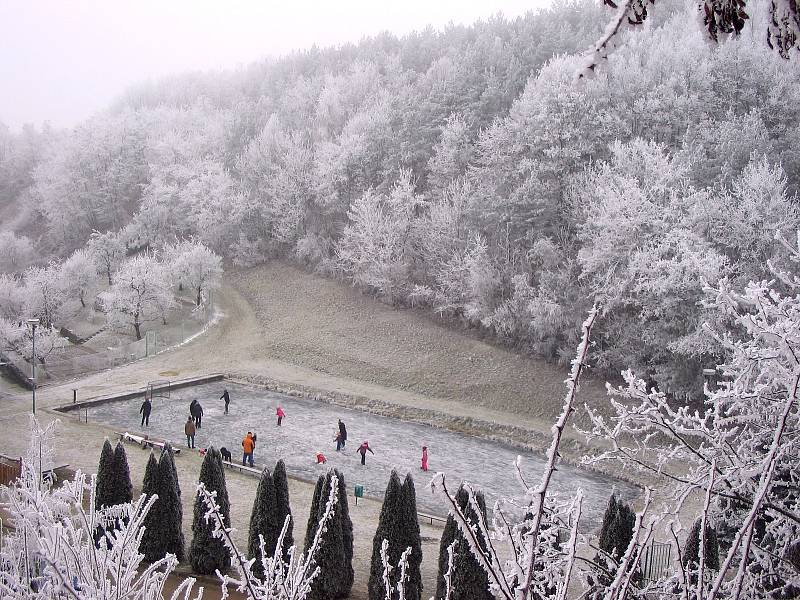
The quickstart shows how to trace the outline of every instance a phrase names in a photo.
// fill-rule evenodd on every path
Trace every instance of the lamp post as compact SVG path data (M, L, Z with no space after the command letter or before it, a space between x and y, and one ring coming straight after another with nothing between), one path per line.
M36 411L36 375L35 364L36 360L35 343L35 336L36 328L40 322L38 318L27 319L27 324L31 326L32 332L32 374L31 378L32 382L32 411L34 415Z

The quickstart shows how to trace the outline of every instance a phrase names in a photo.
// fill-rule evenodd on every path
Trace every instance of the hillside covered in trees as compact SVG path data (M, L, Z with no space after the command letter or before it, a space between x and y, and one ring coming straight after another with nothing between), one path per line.
M422 306L486 329L522 350L560 361L571 358L586 310L597 300L603 313L594 334L593 360L599 371L612 375L628 365L670 394L694 395L702 388L702 367L718 363L720 349L701 329L712 314L703 306L704 286L727 277L736 285L770 278L768 263L788 260L774 232L792 235L800 226L796 195L800 186L800 67L768 50L758 28L714 46L694 24L694 6L664 2L642 30L626 33L624 44L590 80L576 82L579 55L598 37L609 16L595 1L575 0L511 21L498 17L469 26L419 32L400 39L388 34L336 49L317 49L227 72L187 74L131 89L110 108L70 131L0 129L0 271L20 276L43 258L66 259L106 232L131 255L146 247L158 251L191 237L237 265L251 265L281 256L335 277L342 277L393 304Z

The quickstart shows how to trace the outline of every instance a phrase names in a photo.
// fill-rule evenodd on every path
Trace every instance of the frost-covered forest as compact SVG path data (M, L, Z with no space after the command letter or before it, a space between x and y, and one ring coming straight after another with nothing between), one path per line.
M393 304L421 306L488 331L525 351L562 361L572 357L586 312L597 298L603 314L594 333L593 361L606 376L628 366L669 394L696 396L702 388L702 367L719 363L721 350L699 327L717 317L701 303L704 285L727 277L736 286L770 277L767 261L780 265L786 250L773 239L776 231L789 235L800 227L796 201L800 180L800 67L768 49L759 26L716 46L695 25L694 6L664 2L641 29L625 33L624 43L593 78L576 83L579 56L600 34L610 14L592 1L577 0L511 21L499 17L467 27L423 31L399 39L389 34L333 49L315 49L233 71L186 74L132 88L109 109L70 131L0 128L0 209L6 229L0 236L0 269L32 280L47 258L71 262L80 273L81 256L103 241L132 255L189 238L240 266L283 257L351 282ZM767 16L753 6L752 20L762 25Z

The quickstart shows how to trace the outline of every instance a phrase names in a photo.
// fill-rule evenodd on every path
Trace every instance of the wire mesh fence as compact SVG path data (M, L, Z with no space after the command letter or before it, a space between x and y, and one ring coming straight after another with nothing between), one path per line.
M115 367L158 354L186 342L205 330L214 317L215 312L213 302L209 301L192 311L189 317L182 320L178 323L146 331L142 339L129 343L98 349L86 349L82 355L66 358L50 357L43 363L36 361L36 377L38 385L46 381L67 379ZM6 357L6 362L14 365L15 372L29 379L31 375L31 364L15 353L9 353Z

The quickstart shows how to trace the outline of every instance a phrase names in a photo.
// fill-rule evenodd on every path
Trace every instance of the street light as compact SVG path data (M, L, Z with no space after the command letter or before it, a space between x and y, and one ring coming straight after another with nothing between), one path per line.
M36 411L36 376L35 365L36 361L35 344L35 336L36 328L40 322L38 318L27 319L27 324L32 328L32 377L31 375L32 382L32 411L34 415Z

